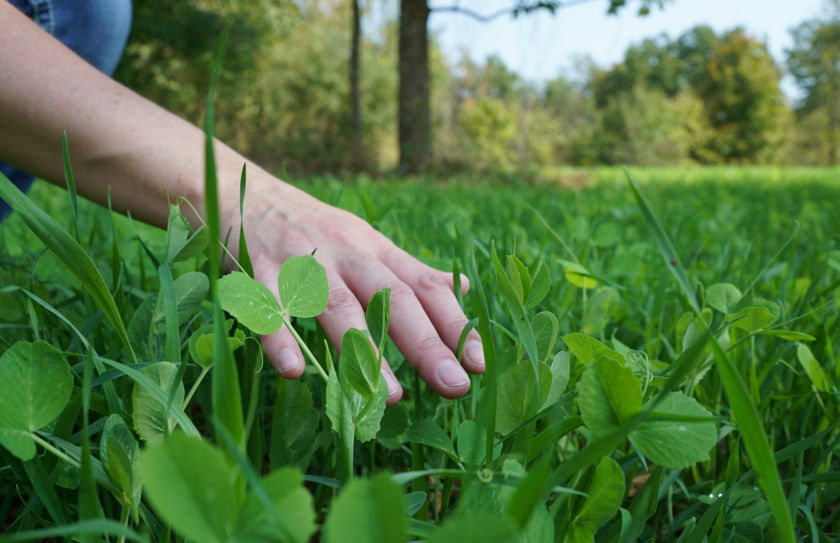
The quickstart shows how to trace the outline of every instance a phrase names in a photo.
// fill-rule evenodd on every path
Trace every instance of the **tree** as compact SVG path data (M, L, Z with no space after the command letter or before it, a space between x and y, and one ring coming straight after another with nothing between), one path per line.
M414 173L426 170L430 165L432 157L432 143L430 101L428 18L434 12L460 13L482 21L488 21L504 15L518 16L541 10L554 12L573 3L556 0L516 0L512 6L485 15L463 7L459 4L431 9L427 0L401 0L399 50L399 122L400 170L405 173ZM667 0L640 0L639 14L647 14L654 5L662 5ZM629 0L609 0L608 13L614 14L627 5Z
M829 165L838 165L840 138L840 1L835 0L828 5L829 16L823 19L806 21L792 30L794 45L787 52L787 67L800 88L804 91L804 96L797 106L797 115L801 125L808 125L809 131L816 129L823 144L818 146L824 153L823 162Z
M360 87L361 41L361 18L359 0L352 0L352 26L351 51L349 67L351 114L351 144L354 166L357 170L364 168L365 163L363 137L361 91Z
M764 44L748 36L739 28L725 35L712 52L706 67L706 75L697 88L697 94L703 102L708 120L715 133L706 146L711 158L718 162L739 164L744 163L769 162L775 160L784 140L789 112L780 86L781 72L771 57Z

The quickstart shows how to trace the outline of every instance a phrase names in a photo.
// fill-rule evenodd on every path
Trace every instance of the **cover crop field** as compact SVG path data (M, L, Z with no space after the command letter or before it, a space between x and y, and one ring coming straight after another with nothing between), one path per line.
M471 392L459 400L442 399L421 382L384 333L389 317L388 291L379 292L368 305L368 332L350 331L340 351L329 345L312 315L322 311L327 287L321 268L310 255L287 261L280 272L281 307L241 271L216 279L218 256L205 227L194 233L173 208L168 233L148 228L41 183L0 228L0 521L0 542L28 540L254 542L446 542L831 541L840 537L840 475L837 383L840 379L840 171L824 170L674 169L632 171L637 187L619 170L558 172L559 186L509 182L342 181L320 178L302 186L323 199L359 214L423 262L469 276L472 289L459 299L484 341L488 373L473 377ZM263 358L258 333L291 323L310 357L302 380L284 381ZM377 355L369 340L381 346L406 391L402 402L385 410Z

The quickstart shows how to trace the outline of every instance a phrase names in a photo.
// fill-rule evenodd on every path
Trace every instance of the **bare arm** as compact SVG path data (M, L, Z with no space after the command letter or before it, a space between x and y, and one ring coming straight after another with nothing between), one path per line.
M63 130L68 132L79 193L102 204L110 187L114 207L161 228L167 221L168 202L183 196L203 211L203 135L200 130L98 72L8 4L0 0L0 158L55 184L63 184L61 141ZM392 321L389 333L408 360L435 390L447 397L463 396L470 384L453 354L460 333L467 321L453 295L451 277L414 259L358 217L323 203L262 170L225 145L217 141L217 157L223 230L238 229L239 173L244 162L248 164L249 179L245 218L256 278L276 293L277 268L287 258L317 250L317 258L326 267L330 286L329 307L318 319L334 345L338 345L347 328L366 328L362 306L379 288L392 288ZM289 332L284 330L262 339L269 357L284 376L297 378L305 365L299 349ZM484 364L479 337L473 331L466 344L464 366L472 372L483 372ZM389 368L384 368L392 404L402 393Z

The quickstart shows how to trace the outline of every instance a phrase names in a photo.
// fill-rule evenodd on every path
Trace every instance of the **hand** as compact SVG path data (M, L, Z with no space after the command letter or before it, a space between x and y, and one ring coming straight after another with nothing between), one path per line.
M470 331L464 346L463 367L454 355L462 331L468 322L453 293L452 275L419 262L357 216L319 201L298 191L277 190L283 185L269 181L254 189L249 188L245 201L245 230L256 279L266 285L277 296L277 275L280 264L290 257L315 252L316 259L325 267L330 289L328 307L318 318L332 344L339 348L344 333L350 328L366 329L364 308L375 292L384 288L391 288L391 318L389 334L408 361L434 390L446 398L460 397L468 391L470 382L466 371L483 374L485 366L481 341L475 330ZM284 377L297 378L304 372L304 360L299 347L290 332L284 326L278 333L263 337L263 344L269 358ZM388 405L396 403L402 397L402 390L387 361L383 361L382 371L388 386ZM464 293L468 288L468 280L462 275L461 283Z

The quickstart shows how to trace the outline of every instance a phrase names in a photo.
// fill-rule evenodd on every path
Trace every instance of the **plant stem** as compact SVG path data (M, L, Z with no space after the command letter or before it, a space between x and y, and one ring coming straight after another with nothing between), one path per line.
M291 324L288 316L284 314L283 319L285 325L293 336L301 348L304 354L315 367L325 382L328 382L328 376L311 351Z
M196 392L201 383L205 377L209 372L212 366L208 367L203 367L201 373L193 384L187 395L182 403L181 409L185 411L189 403Z

